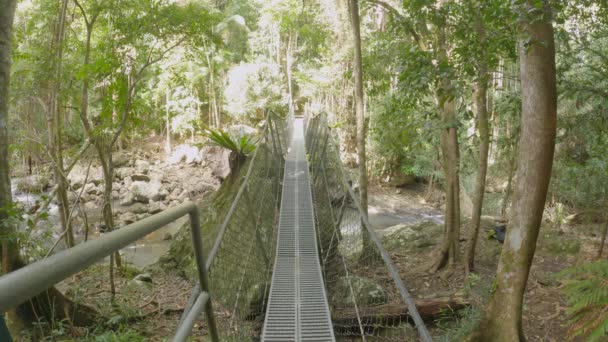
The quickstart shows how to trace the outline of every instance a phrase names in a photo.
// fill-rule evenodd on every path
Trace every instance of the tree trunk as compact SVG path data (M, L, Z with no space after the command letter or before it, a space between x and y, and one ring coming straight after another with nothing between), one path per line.
M11 51L12 27L16 1L10 0L0 0L0 209L11 207L12 203L9 169L9 164L8 113L8 109ZM73 324L80 325L88 325L92 323L96 315L94 311L86 306L78 305L68 299L55 288L51 288L17 308L18 317L32 322L35 317L42 317L48 320L54 319L61 320L66 319ZM2 273L8 273L25 266L19 251L19 245L12 239L2 239L1 249L2 263ZM15 233L15 227L10 225L0 225L0 236L11 235ZM0 210L0 221L4 222L8 216L6 211Z
M460 194L459 173L460 165L456 112L455 104L451 93L450 76L443 76L438 82L435 96L438 107L441 112L444 129L442 130L441 143L446 183L445 224L443 240L436 257L437 258L431 267L431 272L435 272L447 265L451 267L455 264L458 258L459 249L460 227ZM445 17L442 23L438 24L439 35L438 44L438 58L441 64L449 64L445 25ZM441 6L445 5L442 0Z
M11 56L12 26L13 22L16 0L0 0L0 222L4 222L7 218L7 210L12 204L12 197L9 170L10 163L9 152L8 121L8 111ZM6 273L14 269L14 264L19 258L19 252L18 247L13 243L14 239L2 239L2 270ZM0 236L6 236L13 233L14 228L7 225L0 225Z
M465 270L467 274L474 269L474 262L476 245L479 233L485 191L489 152L490 136L487 101L488 79L488 73L484 55L482 55L480 63L478 66L478 72L474 97L477 123L477 127L479 134L479 160L473 204L472 220L465 254ZM479 9L479 3L476 1L476 15L475 23L479 45L483 47L485 40L485 30Z
M168 88L167 87L166 94L166 103L165 107L166 113L166 134L165 153L170 156L171 150L171 140L170 135L171 135L170 114L170 92Z
M366 217L368 214L368 182L366 152L366 128L364 108L364 101L363 78L360 26L359 8L357 0L349 0L349 4L351 17L351 24L354 53L353 67L355 84L355 88L354 97L357 132L356 136L357 142L357 149L359 176L359 185L360 205ZM362 223L363 251L374 251L372 242L367 233L365 225Z
M59 211L61 225L64 232L65 242L67 247L74 247L74 235L70 217L69 218L70 205L67 194L67 179L65 179L65 175L63 155L62 129L63 127L60 98L61 86L61 75L64 37L67 6L68 0L63 0L54 39L54 46L55 54L53 62L54 66L53 85L51 88L51 101L49 117L49 147L51 156L54 160L53 167L55 181L57 185L57 191L56 193Z
M544 7L540 9L535 8L536 1L529 0L519 7L521 21L519 40L521 85L522 89L522 130L518 156L519 160L510 222L500 259L495 280L495 289L477 329L471 338L476 341L525 341L522 325L523 296L534 255L551 174L556 132L556 87L554 35L551 21L551 9L548 1L544 1Z
M605 216L605 221L601 239L597 257L598 259L602 258L605 243L608 233L608 193L604 196L607 196L606 204L605 207L607 208Z

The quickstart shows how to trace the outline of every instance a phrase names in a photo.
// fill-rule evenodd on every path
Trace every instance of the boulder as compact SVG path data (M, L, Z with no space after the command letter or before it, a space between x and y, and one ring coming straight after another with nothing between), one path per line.
M130 167L125 167L117 169L114 172L115 177L121 180L122 180L129 177L131 175L135 173L136 173L134 169Z
M49 187L50 181L47 177L40 175L32 175L21 178L17 180L17 189L20 191L30 193L39 193L45 191Z
M119 168L127 165L129 162L130 161L126 154L122 153L114 153L112 157L112 161L114 168Z
M136 169L139 173L142 173L147 174L149 170L150 166L150 163L144 160L136 160L134 164Z
M181 187L175 187L171 193L169 194L168 199L172 201L178 199L183 190Z
M133 193L131 192L126 192L120 203L121 206L128 206L132 205L135 201L135 197Z
M213 175L221 179L225 179L231 173L230 166L230 155L231 151L220 147L214 146L206 146L201 150L201 154L202 154L207 166L211 169Z
M388 301L388 297L385 291L381 286L369 279L355 276L347 277L346 276L338 279L336 287L333 291L332 304L338 307L349 307L353 305L353 297L350 290L352 285L353 294L357 305L362 306L368 306L384 304Z
M134 181L129 188L129 189L134 196L135 202L148 203L150 200L157 201L161 199L161 194L160 192L162 184L156 180L150 182Z
M136 215L134 213L130 212L127 212L119 216L119 221L125 224L128 224L133 223L137 221Z
M77 163L73 168L67 177L73 189L78 189L84 185L85 180L96 185L97 185L103 182L103 172L101 167L97 167L91 166L87 179L87 172L88 166L83 166Z
M149 206L148 207L148 213L151 214L155 214L162 211L162 208L160 203L158 202L151 202Z
M148 273L143 273L138 275L132 280L136 280L144 282L152 283L152 276Z
M167 160L168 163L173 164L177 164L183 161L187 164L195 163L199 164L202 160L197 147L188 145L186 144L182 144L177 146L174 151L171 155Z
M129 207L129 211L132 213L137 214L137 220L142 219L138 216L142 214L147 214L148 208L148 206L144 204L140 203L134 203L133 205Z

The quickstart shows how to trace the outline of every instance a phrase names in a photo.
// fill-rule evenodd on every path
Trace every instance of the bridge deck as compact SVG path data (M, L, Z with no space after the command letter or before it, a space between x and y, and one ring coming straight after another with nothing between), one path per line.
M318 255L313 208L308 166L304 144L303 124L301 120L295 120L291 148L286 160L283 186L276 256L269 300L262 337L262 341L335 341Z

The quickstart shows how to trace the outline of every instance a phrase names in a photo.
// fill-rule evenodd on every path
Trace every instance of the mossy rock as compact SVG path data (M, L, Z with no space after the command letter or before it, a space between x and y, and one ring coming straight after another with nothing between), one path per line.
M385 291L381 286L370 279L356 276L346 277L346 276L338 279L332 292L331 301L333 306L340 307L352 307L355 303L359 306L366 306L379 305L387 303L388 297ZM352 294L351 291L351 285L352 287Z

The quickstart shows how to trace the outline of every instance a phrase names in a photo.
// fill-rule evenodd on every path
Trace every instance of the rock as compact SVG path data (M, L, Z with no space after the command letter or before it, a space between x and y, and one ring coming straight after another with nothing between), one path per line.
M135 175L131 175L131 180L134 181L139 181L148 182L150 181L150 177L144 174L133 174Z
M91 195L94 194L96 195L98 191L98 190L95 184L91 183L87 183L84 187L83 193Z
M161 199L161 194L160 192L162 184L156 180L150 182L134 181L129 188L129 189L134 196L135 202L148 203L150 200L157 201Z
M176 200L184 202L183 201L189 198L189 191L187 190L183 190L180 194Z
M152 283L152 276L148 273L143 273L138 275L132 280L136 280L144 282Z
M194 195L201 194L216 190L214 185L202 182L198 182L194 187L192 191L190 193Z
M137 214L136 216L138 221L141 220L142 220L150 216L151 215L147 213L143 213L141 214Z
M122 291L126 294L130 293L134 294L147 295L151 293L152 291L152 283L135 279L129 281L126 285Z
M17 189L20 191L30 193L39 193L45 191L49 187L50 181L47 177L40 175L32 175L21 178L17 180Z
M88 177L87 179L87 172L88 166L84 166L77 164L73 168L67 177L73 189L78 189L84 185L85 180L96 185L100 184L103 180L103 172L101 167L97 167L91 166Z
M144 204L140 203L134 203L133 205L129 207L129 211L135 214L142 214L147 213L148 209L148 206ZM138 220L140 219L138 216Z
M125 166L129 163L129 158L123 153L114 153L112 157L112 161L114 168L119 168Z
M211 170L213 175L223 180L230 174L230 164L229 160L231 151L215 146L205 146L201 149L201 153L206 163Z
M183 189L180 187L175 187L168 197L170 201L177 200L181 193L182 193Z
M127 192L123 198L120 203L121 206L128 206L132 205L135 201L135 197L133 193L129 192Z
M100 207L93 201L89 201L84 204L84 210L88 212L96 211L100 211Z
M134 164L136 169L141 173L147 174L149 170L150 166L149 162L148 162L144 160L136 160Z
M127 212L119 216L119 221L120 221L125 224L129 224L133 223L137 221L137 218L135 214L131 212Z
M350 288L351 283L356 304L363 307L384 304L389 300L384 289L379 285L367 278L352 276L350 277L340 277L336 283L336 288L333 292L332 304L341 307L348 307L353 305Z
M173 236L169 233L165 233L163 237L164 242L165 241L172 240Z
M195 163L199 164L202 160L198 148L190 145L183 144L177 146L171 156L167 160L168 163L173 164L177 164L182 161L183 161L187 164Z
M116 169L114 173L115 177L121 180L123 180L131 175L135 173L135 171L133 168L129 167L123 167L125 168Z
M148 213L151 214L155 214L162 211L162 209L160 203L156 202L152 202L148 207Z
M120 197L120 195L118 191L112 191L112 199L119 199Z

